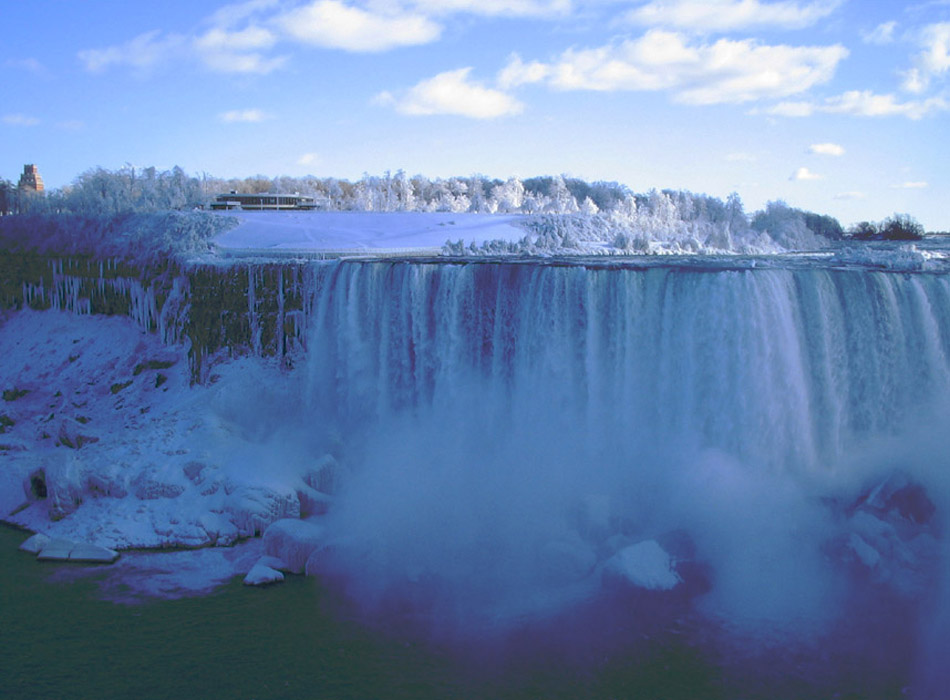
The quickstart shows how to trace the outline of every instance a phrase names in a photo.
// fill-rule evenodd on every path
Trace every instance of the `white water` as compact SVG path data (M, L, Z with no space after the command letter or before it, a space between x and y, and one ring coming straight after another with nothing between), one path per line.
M948 276L800 266L766 269L720 269L654 266L640 269L513 263L352 263L316 267L308 394L317 428L334 434L342 461L351 470L328 521L335 541L326 568L344 580L349 594L375 611L392 600L422 601L446 624L465 626L475 620L513 617L593 594L605 560L624 544L684 531L714 573L712 591L697 600L703 609L743 626L815 630L833 623L850 593L843 568L828 551L849 532L826 499L852 502L869 482L899 468L924 485L941 510L950 505L942 495L948 458L943 447L920 448L920 436L934 434L950 392L950 280Z

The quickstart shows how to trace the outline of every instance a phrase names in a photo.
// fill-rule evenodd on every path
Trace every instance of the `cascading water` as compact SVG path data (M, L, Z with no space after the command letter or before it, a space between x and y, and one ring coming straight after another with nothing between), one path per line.
M676 532L694 547L688 555L711 566L711 585L697 603L723 619L812 628L840 614L851 591L841 543L855 543L851 505L870 481L898 468L928 489L939 510L950 504L942 495L947 458L933 435L950 397L950 276L933 273L901 273L794 263L764 268L745 263L625 266L524 262L414 263L401 261L325 263L314 267L308 397L315 421L331 439L348 473L329 515L325 573L340 577L352 597L377 611L395 599L417 603L459 626L550 609L596 594L606 563L621 547L653 537L666 544Z

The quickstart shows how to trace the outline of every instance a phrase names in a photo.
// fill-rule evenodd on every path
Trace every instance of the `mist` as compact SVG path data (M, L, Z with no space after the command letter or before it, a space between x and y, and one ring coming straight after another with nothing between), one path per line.
M915 640L943 639L928 619L946 619L948 597L930 574L948 561L933 535L942 527L940 518L915 530L878 513L892 545L867 532L868 492L895 476L921 486L945 513L944 448L934 436L948 391L950 322L939 305L948 296L945 279L822 270L709 271L601 269L580 266L343 264L326 268L314 310L306 401L311 423L337 437L334 450L345 474L325 521L328 535L318 572L369 619L395 618L443 637L462 639L550 619L617 594L616 556L637 543L655 542L668 554L682 584L670 593L650 591L629 609L631 639L656 609L700 615L746 639L814 641L861 627L855 620L893 599L917 617L905 625ZM862 561L869 540L882 561Z

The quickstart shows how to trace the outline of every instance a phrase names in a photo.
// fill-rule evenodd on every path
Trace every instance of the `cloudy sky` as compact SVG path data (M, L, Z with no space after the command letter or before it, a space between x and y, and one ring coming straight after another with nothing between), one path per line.
M63 186L89 167L155 166L223 176L306 174L352 178L399 169L432 177L475 174L500 177L562 173L591 180L617 180L637 191L659 188L687 189L723 197L736 190L750 211L773 199L839 217L844 224L907 211L931 229L950 229L950 0L293 0L118 2L111 0L9 2L3 2L0 53L4 89L0 107L0 177L15 180L24 163L37 163L49 186Z

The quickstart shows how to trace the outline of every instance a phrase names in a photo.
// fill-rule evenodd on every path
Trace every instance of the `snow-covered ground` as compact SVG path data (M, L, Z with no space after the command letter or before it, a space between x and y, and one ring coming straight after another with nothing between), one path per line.
M0 517L13 524L56 538L117 549L230 545L240 539L262 533L271 522L283 517L298 518L320 505L323 496L307 485L322 478L313 470L325 467L329 459L310 452L300 437L283 435L279 424L294 425L296 377L260 359L241 359L219 364L209 386L192 386L184 347L165 347L157 335L144 332L128 317L81 316L59 311L25 311L0 317L0 390ZM185 562L171 567L163 588L197 589L246 570L254 563L243 556L217 557L215 567L193 566ZM208 582L196 574L207 568Z
M516 241L524 237L526 232L517 224L524 216L506 215L406 212L232 212L220 214L239 218L241 224L215 238L219 247L228 251L261 249L285 251L378 252L424 249L437 253L448 240L481 243L494 240Z

